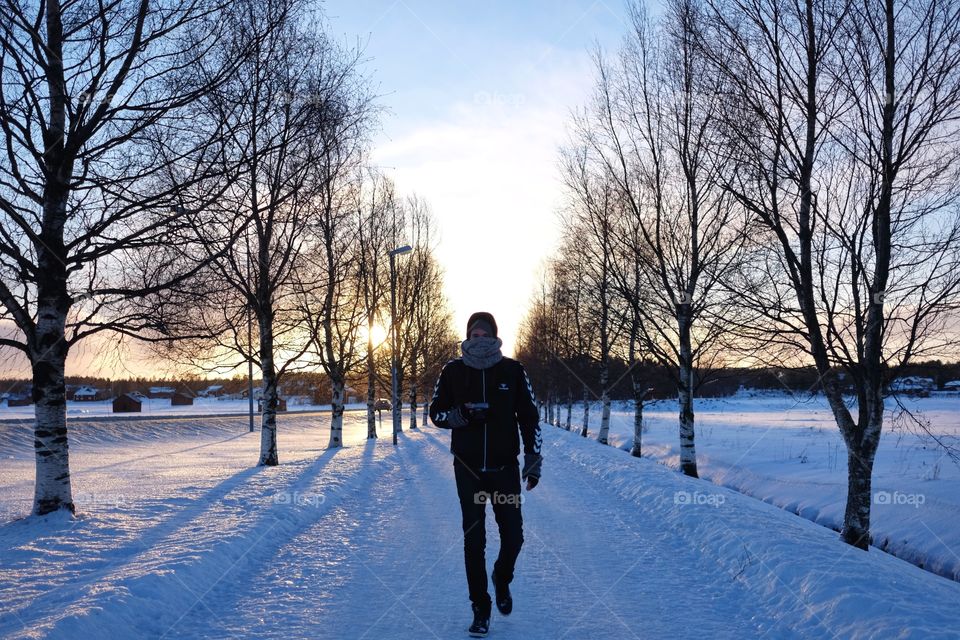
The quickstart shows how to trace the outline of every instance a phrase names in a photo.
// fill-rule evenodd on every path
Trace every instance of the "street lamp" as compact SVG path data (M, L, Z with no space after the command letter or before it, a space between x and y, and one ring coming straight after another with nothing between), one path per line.
M393 444L396 445L401 423L401 418L399 402L399 393L397 375L397 334L396 311L396 283L395 256L412 251L412 246L404 245L388 252L391 284L391 375L392 395L391 399L392 407L393 435Z
M247 347L250 351L248 362L248 401L249 433L255 432L254 415L254 399L253 366L252 319L252 305L248 299L246 304L247 326ZM250 257L249 226L249 220L244 230L245 240L245 251L247 278L247 283L252 283Z

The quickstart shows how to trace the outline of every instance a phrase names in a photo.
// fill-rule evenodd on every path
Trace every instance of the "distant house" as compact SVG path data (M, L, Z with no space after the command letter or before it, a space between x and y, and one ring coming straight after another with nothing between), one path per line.
M960 392L960 380L952 380L954 381L949 381L944 384L944 389L948 391L955 391Z
M218 385L211 385L204 389L198 392L198 396L203 397L216 397L222 394L224 389L223 385L216 384Z
M101 399L101 394L100 390L90 386L85 385L78 388L73 392L72 399L75 401L95 401Z
M907 376L893 380L890 385L890 390L908 395L913 395L928 396L929 392L936 389L936 384L933 378L917 376Z
M171 398L176 393L176 389L172 387L157 386L155 387L150 387L148 391L148 396L151 398Z
M14 407L29 406L33 404L32 398L29 396L9 396L7 399L7 407Z
M148 400L148 396L140 391L134 391L126 394L142 403Z
M255 400L260 400L262 397L262 387L255 387L253 395ZM248 389L244 389L240 394L241 399L245 399L249 397Z
M193 397L183 393L177 392L171 396L171 406L184 406L193 405L194 401Z
M137 412L141 412L142 402L130 394L125 394L120 396L119 396L113 400L113 412L116 413Z
M303 395L290 395L286 397L288 406L306 405L311 403L311 396Z

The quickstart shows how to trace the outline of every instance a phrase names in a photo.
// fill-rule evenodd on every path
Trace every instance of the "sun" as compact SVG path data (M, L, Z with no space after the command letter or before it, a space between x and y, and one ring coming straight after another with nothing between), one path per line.
M360 337L363 343L367 344L368 335L371 336L374 347L378 347L386 342L389 336L387 329L381 323L374 323L371 330L368 333L368 328L366 324L363 324L360 329Z

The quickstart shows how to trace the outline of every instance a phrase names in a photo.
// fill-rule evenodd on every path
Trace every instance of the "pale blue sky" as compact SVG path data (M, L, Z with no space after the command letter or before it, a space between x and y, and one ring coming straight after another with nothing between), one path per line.
M506 1L328 0L324 5L332 33L350 43L363 42L369 60L366 67L386 108L373 159L394 177L401 192L415 192L428 201L440 226L438 255L447 273L447 287L458 330L473 310L488 310L497 317L506 351L511 353L516 329L538 280L537 268L557 243L556 211L561 200L557 160L570 110L585 103L593 83L589 50L596 41L608 51L616 48L627 28L625 0Z

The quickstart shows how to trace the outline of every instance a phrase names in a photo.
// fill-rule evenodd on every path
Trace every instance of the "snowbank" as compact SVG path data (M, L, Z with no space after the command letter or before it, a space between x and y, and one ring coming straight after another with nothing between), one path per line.
M780 615L778 621L793 627L822 631L822 637L857 638L955 638L960 625L960 585L933 575L885 553L860 551L841 542L836 534L733 491L684 476L646 460L633 458L625 452L562 432L563 437L549 440L545 457L570 460L589 470L602 484L638 508L652 514L675 534L695 544L736 582L749 588L759 598L773 602ZM689 612L693 621L697 612Z
M792 396L775 392L743 391L730 398L697 399L695 405L698 466L700 477L759 499L838 531L842 524L846 495L846 450L824 396ZM871 529L875 546L945 577L960 581L960 482L960 469L933 440L890 406L875 462ZM644 411L643 455L674 469L680 465L675 401L657 401ZM927 398L903 398L907 407L944 441L960 447L960 397L944 395ZM633 416L631 403L616 403L611 419L610 444L628 450L633 443ZM594 438L599 425L599 405L591 408L590 436ZM574 429L578 428L583 406L574 407Z

